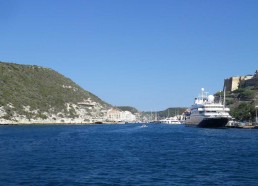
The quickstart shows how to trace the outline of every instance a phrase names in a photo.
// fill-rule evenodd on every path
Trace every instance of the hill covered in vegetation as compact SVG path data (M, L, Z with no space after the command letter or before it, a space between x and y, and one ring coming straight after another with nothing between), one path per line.
M246 87L248 88L241 88L230 93L228 97L227 103L231 110L230 114L235 118L238 120L243 121L255 121L256 112L255 110L255 106L258 105L257 102L258 97L257 96L257 91L255 88L251 87Z
M90 122L91 120L102 116L102 110L103 110L111 106L99 98L91 93L83 89L71 80L53 70L50 69L32 65L21 65L17 64L0 62L0 119L4 122L12 121L14 122L25 121L23 122L46 120L50 122L61 121L61 120L65 122L70 121Z
M118 106L115 108L117 108L122 111L129 111L133 114L139 113L139 112L136 108L129 106Z
M227 91L226 95L226 104L230 109L230 115L234 118L239 121L248 121L250 122L255 121L256 114L255 107L258 103L258 90L256 86L251 86L249 87L242 87L236 90L232 91ZM214 95L218 97L223 97L222 92L219 92Z
M141 113L143 118L146 118L143 120L154 121L159 120L171 117L173 117L177 116L182 115L187 108L181 107L172 107L174 108L169 108L162 111L148 112L143 112Z

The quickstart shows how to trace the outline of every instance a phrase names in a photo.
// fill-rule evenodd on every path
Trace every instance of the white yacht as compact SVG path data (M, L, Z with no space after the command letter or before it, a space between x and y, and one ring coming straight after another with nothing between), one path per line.
M195 98L195 102L194 103L191 107L188 114L186 114L186 119L185 124L188 126L195 126L207 128L224 128L225 126L232 117L229 114L230 109L225 107L225 91L224 94L224 101L223 105L220 99L216 104L214 97L215 96L211 95L207 96L207 93L205 93L203 87L202 89L201 95L197 98Z
M181 124L181 122L175 117L169 117L171 118L166 118L162 120L160 120L160 123L167 124Z

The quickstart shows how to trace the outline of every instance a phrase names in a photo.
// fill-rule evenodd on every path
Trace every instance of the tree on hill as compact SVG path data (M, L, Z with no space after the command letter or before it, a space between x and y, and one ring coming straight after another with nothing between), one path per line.
M247 103L240 103L237 107L231 108L231 112L232 118L233 116L236 120L243 121L253 121L255 116L255 108L253 104Z

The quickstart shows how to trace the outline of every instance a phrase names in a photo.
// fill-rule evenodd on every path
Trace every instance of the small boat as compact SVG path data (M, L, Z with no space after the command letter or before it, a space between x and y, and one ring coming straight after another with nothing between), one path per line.
M143 124L139 127L142 128L144 128L149 127L145 124Z

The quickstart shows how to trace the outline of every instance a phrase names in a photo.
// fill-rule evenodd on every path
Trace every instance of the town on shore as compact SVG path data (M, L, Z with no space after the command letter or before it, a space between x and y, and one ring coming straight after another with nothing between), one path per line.
M2 85L0 91L0 124L78 124L119 123L147 123L151 122L162 123L184 123L187 108L182 108L178 107L170 108L164 111L148 112L140 112L136 109L132 107L115 107L103 101L96 96L78 86L69 79L58 73L50 69L31 65L22 65L10 63L0 62L0 79ZM235 119L234 123L257 123L258 77L258 70L256 70L254 75L236 76L231 77L224 80L224 86L227 92L227 103L231 110L231 113ZM219 91L213 96L221 96L221 92Z

